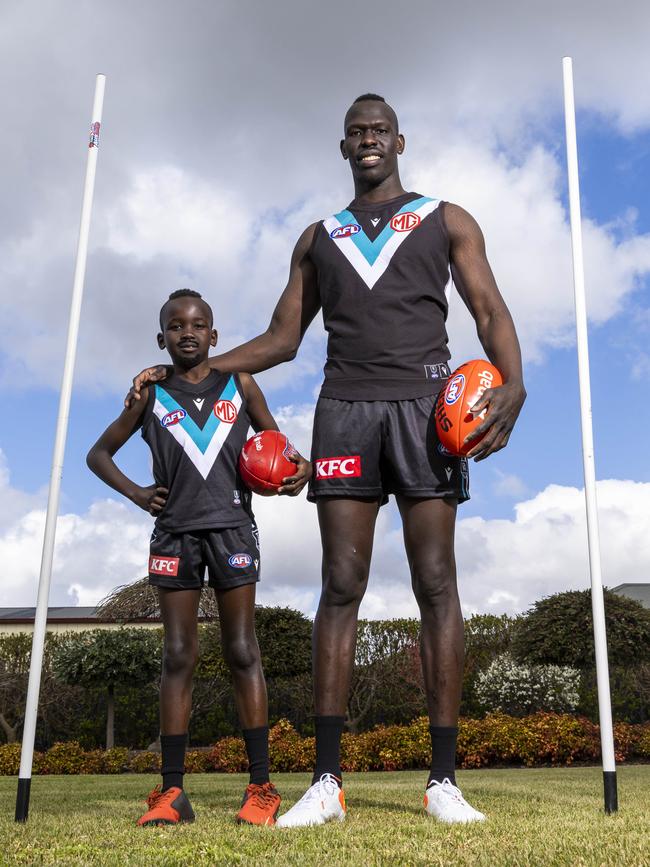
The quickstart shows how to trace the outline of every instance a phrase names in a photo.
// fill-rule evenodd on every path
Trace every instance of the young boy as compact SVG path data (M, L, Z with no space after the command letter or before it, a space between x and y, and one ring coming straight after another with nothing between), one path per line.
M217 598L224 656L232 673L236 703L248 754L250 779L237 820L249 824L274 825L281 798L269 779L267 694L254 627L255 584L259 579L260 552L249 490L243 489L236 464L249 430L278 429L258 386L249 374L223 374L208 367L208 351L218 343L211 309L198 293L184 288L171 294L160 311L159 348L168 350L174 370L163 386L153 384L108 427L88 453L87 464L102 480L156 518L150 549L149 581L157 587L164 630L164 649L160 693L160 721L163 783L148 796L148 811L137 821L140 826L194 821L194 813L183 788L184 761L191 704L192 679L197 657L197 612L205 568ZM113 462L113 455L139 428L152 453L154 484L143 487L128 479ZM298 495L311 475L311 464L297 454L295 475L285 479L280 493Z

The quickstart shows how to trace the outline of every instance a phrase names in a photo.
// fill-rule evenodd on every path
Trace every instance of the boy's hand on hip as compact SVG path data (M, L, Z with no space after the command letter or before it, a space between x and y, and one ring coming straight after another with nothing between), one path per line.
M172 368L165 365L158 365L142 370L133 380L133 384L124 400L125 409L129 409L137 401L141 399L141 391L144 386L151 382L156 382L166 379Z
M289 460L296 464L297 468L296 473L290 477L285 477L282 481L282 485L278 490L279 495L297 496L302 490L312 476L312 464L297 452L289 456Z
M146 487L138 487L131 498L135 504L152 515L157 516L165 506L169 489L153 484Z

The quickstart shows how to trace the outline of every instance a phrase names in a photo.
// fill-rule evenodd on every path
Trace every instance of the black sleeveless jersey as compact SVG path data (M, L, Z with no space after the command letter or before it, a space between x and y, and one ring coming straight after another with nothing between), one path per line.
M238 457L247 438L250 422L246 407L246 402L238 375L212 371L202 382L193 384L175 375L150 387L142 428L142 435L152 451L154 481L169 490L166 505L157 518L155 526L170 532L181 532L195 529L237 527L249 523L252 519L250 491L244 487L237 470Z
M444 203L415 193L406 193L394 199L374 204L352 202L346 209L322 222L316 229L310 252L316 271L325 328L328 333L328 350L321 396L346 400L386 400L409 399L437 393L449 373L446 322L450 286L449 241L443 217Z

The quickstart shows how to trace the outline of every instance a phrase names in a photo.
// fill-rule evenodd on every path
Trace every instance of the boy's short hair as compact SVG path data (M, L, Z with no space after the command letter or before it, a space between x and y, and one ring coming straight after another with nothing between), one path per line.
M164 330L164 326L162 318L165 308L169 302L182 297L191 297L201 299L209 311L211 324L213 324L213 311L208 303L199 292L188 288L184 288L171 292L168 298L163 304L160 310L159 317L160 327L163 332Z

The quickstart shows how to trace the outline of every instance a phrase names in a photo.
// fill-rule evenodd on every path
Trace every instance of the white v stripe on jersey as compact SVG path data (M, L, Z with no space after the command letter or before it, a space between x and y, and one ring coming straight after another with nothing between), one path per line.
M166 429L178 442L203 478L207 478L219 454L224 443L232 429L232 423L221 421L215 431L211 440L204 454L196 444L189 433L179 424L170 425ZM160 420L170 412L157 398L154 403L153 414ZM242 403L242 397L237 389L231 400L238 413Z
M333 242L345 256L365 283L371 289L387 269L393 256L399 247L410 233L417 230L417 225L413 230L398 232L394 231L390 238L386 242L372 265L368 261L356 245L352 237L340 238ZM437 199L428 199L418 207L408 208L412 213L416 213L422 220L437 209L441 200ZM336 216L332 216L323 221L324 228L329 233L342 226Z

